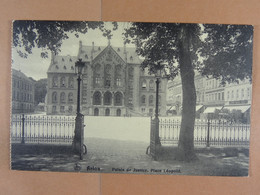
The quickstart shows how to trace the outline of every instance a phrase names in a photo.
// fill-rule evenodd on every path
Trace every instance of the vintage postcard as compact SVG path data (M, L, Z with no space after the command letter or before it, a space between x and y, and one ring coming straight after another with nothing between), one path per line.
M252 82L253 27L248 25L161 23L108 22L80 21L13 21L12 54L12 109L10 129L11 155L11 170L99 173L150 174L219 176L248 176L249 165L250 121Z

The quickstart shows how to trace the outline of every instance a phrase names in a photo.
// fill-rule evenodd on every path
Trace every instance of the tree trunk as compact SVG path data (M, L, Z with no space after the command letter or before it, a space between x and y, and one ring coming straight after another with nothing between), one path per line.
M191 41L191 34L188 24L183 24L180 37L179 51L180 53L179 57L180 63L180 72L182 83L183 100L182 103L182 115L181 126L178 145L179 151L178 158L179 160L190 161L197 159L194 150L194 128L196 109L196 93L194 79L194 69L192 63L190 51Z

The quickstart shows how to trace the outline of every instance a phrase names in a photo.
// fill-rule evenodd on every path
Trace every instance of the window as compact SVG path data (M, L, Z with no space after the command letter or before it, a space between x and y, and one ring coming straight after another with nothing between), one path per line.
M238 100L239 96L239 89L237 89L236 93L236 97Z
M141 98L141 103L144 104L146 103L146 98L144 94Z
M110 92L106 92L104 95L104 105L111 105L112 101L112 94Z
M149 97L149 105L152 106L153 104L153 96L151 94Z
M117 109L116 114L117 116L121 116L121 110L119 109Z
M154 90L154 81L152 80L150 80L149 84L149 88L150 90Z
M222 92L222 100L224 100L224 92Z
M96 108L94 110L94 116L99 116L99 110L100 109Z
M69 103L73 103L73 93L69 93L68 97L68 101Z
M57 103L57 92L53 92L52 95L52 103Z
M143 80L142 83L141 87L142 85L142 89L146 89L146 80Z
M65 87L65 77L62 77L60 81L61 81L61 82L60 86L63 87Z
M99 92L95 92L93 96L93 105L101 105L101 93Z
M110 109L108 107L105 111L105 116L109 116L110 114Z
M119 92L118 91L115 95L115 105L117 106L121 106L122 104L122 94Z
M100 75L98 75L100 74L96 75L95 80L95 84L98 85L100 84L101 78L100 80Z
M141 108L142 113L145 113L145 108Z
M227 100L229 100L230 96L230 92L228 90L227 95Z
M57 87L58 85L58 78L55 76L54 75L52 85L53 87Z
M247 95L249 99L250 96L250 88L247 88Z
M235 98L234 97L234 91L232 89L231 94L231 99Z
M119 87L121 86L121 78L117 78L116 81L116 86Z
M69 87L72 88L74 87L74 81L73 77L70 77L69 80Z
M242 89L241 92L241 97L243 100L244 96L244 89Z
M65 107L64 106L60 106L60 111L61 113L65 112Z
M60 101L61 103L65 103L65 93L63 91L60 95Z
M73 106L69 106L68 111L70 113L71 113L73 108L71 107Z

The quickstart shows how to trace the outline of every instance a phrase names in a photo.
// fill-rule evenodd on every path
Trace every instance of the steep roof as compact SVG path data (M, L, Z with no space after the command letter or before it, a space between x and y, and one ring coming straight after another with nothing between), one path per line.
M75 62L79 59L75 56L72 56L68 55L66 56L53 56L52 59L51 64L47 72L48 73L53 73L51 72L60 73L75 73L74 67L75 69Z
M48 73L75 73L74 66L75 68L75 63L78 59L82 58L81 59L86 62L90 62L99 56L106 48L110 47L125 61L126 59L128 64L141 64L142 60L139 57L136 52L136 49L133 47L114 47L110 45L106 46L87 46L83 45L80 43L79 49L78 56L69 56L71 55L63 56L59 56L53 55L52 58L51 63L47 72ZM90 59L92 55L93 59ZM125 54L126 51L126 56Z
M86 46L82 45L82 46L79 50L79 52L78 57L82 59L84 61L91 61L91 54L93 57L94 60L106 47L110 47L108 46ZM139 57L136 52L136 49L133 47L127 47L125 48L127 59L127 63L134 64L140 64L142 61ZM124 47L115 47L111 46L118 55L125 61L125 56Z

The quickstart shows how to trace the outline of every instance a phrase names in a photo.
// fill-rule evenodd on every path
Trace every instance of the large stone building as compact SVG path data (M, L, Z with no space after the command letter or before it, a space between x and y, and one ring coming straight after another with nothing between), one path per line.
M23 72L13 69L12 70L12 112L13 114L18 113L26 113L33 112L34 110L34 87L35 81L31 78L26 76Z
M121 47L114 47L109 44L105 47L95 46L93 41L92 46L84 46L80 40L78 56L52 56L51 63L47 73L48 77L47 96L47 114L62 114L66 115L75 114L76 110L77 92L77 76L75 73L75 62L79 59L87 63L83 71L81 93L81 112L86 115L117 116L124 116L128 115L137 116L144 116L153 115L155 108L155 79L154 75L150 75L147 71L140 68L141 60L135 52L135 48ZM160 115L165 115L166 111L166 81L162 79L160 83L159 97Z

